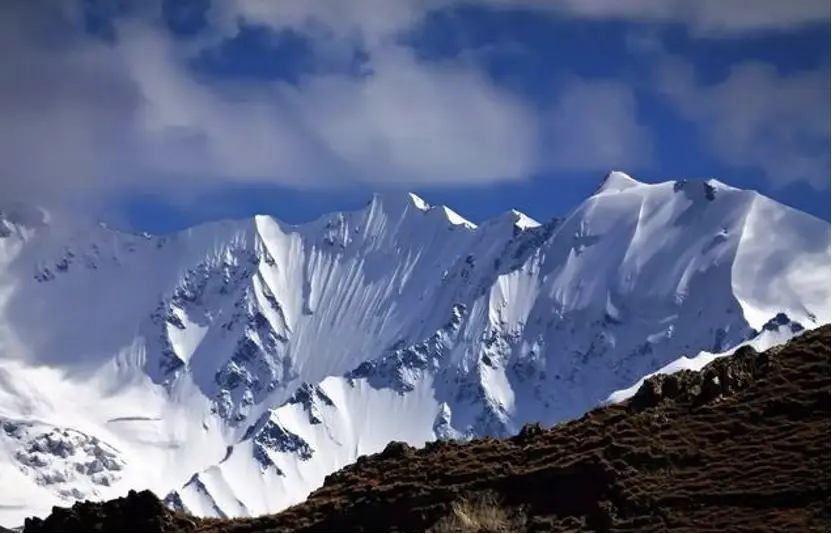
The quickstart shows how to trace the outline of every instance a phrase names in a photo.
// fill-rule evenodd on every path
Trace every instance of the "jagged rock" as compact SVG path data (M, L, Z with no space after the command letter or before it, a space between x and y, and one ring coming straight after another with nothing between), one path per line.
M378 456L387 459L404 458L412 455L415 449L404 442L396 441L391 441Z
M631 400L631 405L638 410L656 406L664 402L682 401L704 404L722 397L730 396L751 384L755 378L769 371L773 362L768 353L757 353L751 346L744 346L737 350L731 358L721 358L714 361L698 372L684 370L670 375L660 374L646 379Z
M284 428L270 419L269 418L254 437L255 444L259 445L269 450L279 452L296 454L303 460L309 460L312 456L314 452L310 446L303 438Z
M526 442L533 438L542 434L546 431L541 424L537 422L525 424L522 428L519 433L515 436L515 440L521 443Z
M707 200L712 201L716 198L716 188L712 185L707 182L704 182L703 185L705 196Z
M193 531L197 526L197 521L171 511L150 491L135 491L131 490L127 496L103 503L96 503L89 501L78 502L70 508L53 507L52 512L46 519L26 518L24 525L24 532L170 532L176 531L183 532Z

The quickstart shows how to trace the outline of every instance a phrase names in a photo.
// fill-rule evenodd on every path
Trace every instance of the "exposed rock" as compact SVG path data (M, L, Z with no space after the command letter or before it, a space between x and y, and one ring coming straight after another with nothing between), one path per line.
M700 372L682 371L668 375L662 374L656 375L645 380L632 399L630 404L637 409L643 409L656 406L667 400L690 403L699 405L732 395L751 384L756 378L769 371L774 360L766 353L757 353L751 346L744 346L737 350L731 358L720 358L709 364Z
M95 503L88 501L78 502L70 508L53 507L52 513L45 519L27 518L24 525L24 532L161 532L194 531L199 521L171 511L150 491L130 491L127 496L102 503Z
M530 423L523 426L520 431L514 439L521 443L526 442L544 433L544 429L540 423Z
M391 441L378 456L385 459L393 459L397 458L401 459L410 456L413 452L415 450L406 443L398 441Z

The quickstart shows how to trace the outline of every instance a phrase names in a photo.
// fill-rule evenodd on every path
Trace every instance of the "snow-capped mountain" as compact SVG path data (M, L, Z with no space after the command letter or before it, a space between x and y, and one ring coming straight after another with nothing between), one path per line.
M580 414L683 356L720 353L740 343L773 344L802 329L830 322L830 225L751 191L735 189L714 180L645 184L613 171L592 196L564 217L541 224L514 210L476 226L444 206L431 207L415 195L377 195L363 210L331 214L295 227L265 216L206 224L169 236L131 235L34 209L5 209L0 216L0 488L0 525L20 525L25 517L80 498L110 498L133 488L150 488L171 504L199 515L243 515L276 511L301 500L331 472L398 439L416 445L438 438L512 434L530 420L551 424Z

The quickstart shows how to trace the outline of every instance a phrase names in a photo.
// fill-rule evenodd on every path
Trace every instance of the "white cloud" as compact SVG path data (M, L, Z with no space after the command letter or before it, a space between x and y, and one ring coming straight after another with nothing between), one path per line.
M141 96L132 85L115 56L102 45L91 41L67 43L62 34L67 29L57 22L63 14L55 10L59 3L43 6L42 12L22 3L4 3L0 8L0 47L4 51L0 76L0 184L0 194L6 198L31 195L59 198L74 191L76 187L62 188L64 180L79 185L88 183L104 171L104 161L111 153L99 149L111 141L118 140L124 125L132 120L131 113ZM45 35L47 30L53 31L56 40L60 40L61 49L41 41L33 41L32 36ZM42 13L51 15L44 19Z
M551 163L557 170L584 171L596 171L617 168L635 169L649 164L653 160L651 135L650 131L636 120L637 112L636 100L631 88L621 83L574 79L565 84L562 94L556 105L550 113Z
M301 2L262 0L227 0L212 3L211 20L216 30L226 35L238 32L240 20L250 24L257 24L276 29L290 28L308 34L313 34L320 39L327 36L335 40L361 38L369 48L376 48L400 31L417 25L430 10L458 3L458 0L401 0L389 1L367 0L352 0L348 2L334 2L330 0L308 0Z
M307 0L303 2L284 2L269 0L227 0L215 3L215 20L233 31L235 20L240 17L249 22L274 27L287 27L309 29L316 24L343 36L361 34L371 42L376 42L396 31L417 24L429 10L460 5L487 6L491 8L527 9L574 18L621 20L628 22L683 25L702 37L723 37L734 34L791 30L810 24L827 24L830 19L829 3L825 0L554 0L401 0L390 1L370 0L352 0L348 2L333 2L329 0Z
M5 6L2 41L5 53L0 85L0 185L5 195L60 199L67 196L137 185L154 189L184 189L184 185L223 181L264 182L295 187L330 187L358 181L374 184L471 184L524 178L538 166L536 115L516 96L492 84L473 65L460 62L422 63L408 49L380 39L416 19L392 9L329 13L321 3L309 4L309 11L266 13L257 10L278 4L241 1L241 16L272 17L269 24L307 24L306 14L343 30L345 17L353 16L352 28L376 35L368 67L373 74L362 78L336 74L308 77L297 87L283 82L212 80L196 77L185 62L195 51L190 44L180 44L142 18L119 21L117 43L112 46L86 36L57 10L36 11L18 3L15 10ZM35 39L31 24L47 22L68 30L56 44Z
M769 64L751 61L736 64L725 78L713 84L698 83L692 66L679 58L664 56L660 61L658 87L687 119L696 124L707 145L728 164L740 168L752 168L762 170L774 185L785 185L798 181L806 181L818 188L829 188L830 144L829 102L830 74L826 69L782 74Z
M160 3L148 0L135 3L133 16L118 21L116 43L108 44L84 34L75 3L37 3L8 0L0 4L0 44L4 51L0 78L0 195L51 201L102 194L136 186L158 191L186 191L230 181L277 184L297 188L336 187L358 182L379 186L472 185L523 179L541 170L589 170L636 166L650 160L649 132L639 125L631 90L616 82L574 80L552 95L552 102L539 108L495 83L463 56L442 62L424 62L396 40L402 32L417 26L431 9L456 4L463 0L331 1L214 0L209 29L193 40L176 40L154 23ZM194 55L235 35L243 22L279 30L292 29L310 37L318 58L332 63L350 61L357 45L368 53L367 76L359 78L343 74L309 75L298 86L280 82L209 79L194 74L187 63ZM787 9L763 0L751 11L744 2L583 1L517 3L513 7L547 9L578 17L626 17L638 20L687 21L700 30L773 28L798 25L825 15L809 0ZM674 97L694 113L713 114L710 107L681 91Z
M446 5L444 0L385 2L358 0L347 9L329 1L285 2L231 0L217 3L209 14L210 28L192 41L176 40L152 22L157 4L139 3L134 16L116 20L116 43L108 44L84 34L79 25L79 12L54 3L51 10L20 2L4 4L2 42L5 53L0 85L0 187L6 196L33 196L39 201L52 201L137 187L176 192L228 182L267 183L299 188L334 187L360 182L374 186L471 185L523 179L547 166L550 156L541 142L542 124L537 110L517 95L493 83L475 64L459 57L442 62L423 62L395 39L418 23L431 7ZM293 29L313 38L316 52L328 61L347 60L358 43L368 54L367 77L332 74L307 76L296 86L284 82L211 79L196 76L186 63L195 54L234 35L242 22L266 26L275 30ZM50 43L38 30L44 23L59 29ZM582 117L572 110L550 120L582 122ZM576 166L576 153L569 153L568 167ZM615 121L636 120L619 112Z
M720 37L758 32L786 31L812 24L828 24L830 17L830 9L828 0L559 0L550 2L530 0L487 0L493 3L507 7L515 7L520 4L570 16L592 19L615 19L633 22L661 24L678 24L689 28L691 32L701 37Z
M539 167L537 117L522 102L500 90L477 71L451 63L419 64L409 51L403 48L388 48L375 54L372 65L377 73L366 81L345 81L335 78L316 80L295 96L307 124L314 125L323 143L338 160L352 168L361 179L374 181L394 177L404 181L437 184L455 182L461 184L527 176Z

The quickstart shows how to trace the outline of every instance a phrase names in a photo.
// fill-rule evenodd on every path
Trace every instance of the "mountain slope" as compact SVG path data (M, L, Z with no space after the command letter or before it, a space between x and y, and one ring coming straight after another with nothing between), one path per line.
M598 409L547 431L531 424L510 440L480 439L465 443L435 442L418 451L397 442L333 475L303 503L274 516L232 520L204 520L173 513L149 492L107 503L85 503L26 524L27 532L114 531L141 520L148 531L232 531L237 532L292 531L468 531L455 528L479 520L478 513L505 521L500 531L828 531L830 527L830 436L830 330L827 326L802 334L781 347L760 354L748 347L712 362L699 372L684 371L647 380L630 401ZM491 495L504 510L464 507L464 501L476 504L483 495Z
M549 424L575 417L681 356L723 351L753 338L768 344L829 321L830 225L761 196L716 182L681 181L647 185L614 171L592 196L564 217L541 225L514 211L475 226L447 208L431 207L414 195L378 195L361 211L331 214L302 226L289 226L269 217L212 223L169 236L135 236L36 212L4 212L0 249L0 425L0 475L21 490L0 502L0 523L15 524L63 499L104 498L144 486L168 497L168 504L199 515L231 516L270 513L300 501L330 473L396 439L418 445L436 438L513 434L530 420ZM765 326L780 313L786 318L772 338Z

